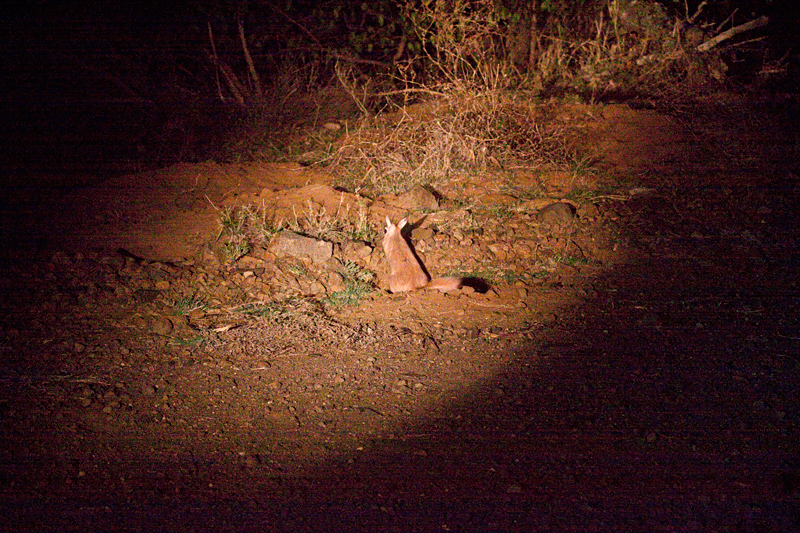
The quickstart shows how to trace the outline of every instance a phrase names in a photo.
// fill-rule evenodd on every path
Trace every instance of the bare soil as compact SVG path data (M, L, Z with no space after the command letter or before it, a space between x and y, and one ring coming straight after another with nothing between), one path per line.
M800 528L798 246L800 194L796 100L757 102L730 99L672 115L620 106L563 106L557 115L598 155L593 172L538 172L526 169L453 180L437 188L439 210L400 208L395 197L363 198L334 188L331 176L293 164L187 165L99 180L90 176L10 177L2 216L4 240L0 305L1 531L790 531ZM355 217L361 208L377 235L372 241L337 240L329 262L282 256L267 240L236 261L225 259L218 222L223 209L256 204L275 220ZM411 240L432 275L469 275L486 283L486 291L387 293L379 230L384 216L412 218ZM335 300L346 264L377 273L375 290L353 306Z

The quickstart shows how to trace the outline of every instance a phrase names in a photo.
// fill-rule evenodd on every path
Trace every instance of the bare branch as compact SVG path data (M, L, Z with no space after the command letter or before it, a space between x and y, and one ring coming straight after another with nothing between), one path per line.
M769 23L769 19L766 15L762 17L732 28L721 33L698 46L697 49L700 52L706 52L720 43L738 34L757 28L765 26Z
M246 105L246 101L245 97L246 91L231 68L223 62L218 60L217 64L219 68L226 80L229 88L233 96L237 103L243 106Z
M702 12L704 8L707 4L707 0L705 0L701 2L697 8L695 13L690 17L686 20L690 24L694 24L695 21L699 16Z
M253 85L256 98L260 101L263 96L263 92L260 77L255 67L247 45L241 18L238 22L238 32L243 51Z
M211 22L207 22L209 39L212 53L213 62L215 66L219 66L219 60L216 49L211 26ZM216 83L219 97L221 102L225 102L225 97L222 90L219 74L219 67L215 70Z

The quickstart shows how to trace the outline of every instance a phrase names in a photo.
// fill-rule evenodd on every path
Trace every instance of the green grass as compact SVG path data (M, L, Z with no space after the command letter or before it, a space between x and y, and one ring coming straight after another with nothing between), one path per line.
M352 262L347 262L340 268L339 272L345 280L345 288L321 299L323 305L335 307L350 306L357 306L369 294L374 290L374 281L375 277L374 273Z
M266 243L280 228L273 224L272 220L268 219L265 210L251 205L244 205L237 208L229 207L220 210L218 219L219 231L218 238L223 238L225 242L221 247L226 261L235 261L247 254L256 246Z
M233 237L232 240L224 244L222 248L224 254L227 261L233 262L244 256L252 250L252 246L247 242L245 240Z
M597 161L597 158L587 155L583 155L576 153L571 153L566 164L569 173L570 173L574 176L591 176L596 174L597 170L594 165Z
M500 204L496 205L492 205L489 207L489 211L491 218L498 220L505 220L510 218L514 215L514 211L512 206L504 204Z
M259 303L250 303L242 305L235 310L237 312L248 317L257 318L275 319L280 316L286 309L285 304L279 302L267 303L269 304Z
M323 298L321 301L323 305L335 307L352 306L357 306L369 294L375 289L371 284L358 281L346 281L344 290L335 292Z
M309 273L307 268L300 262L296 263L290 264L286 266L286 270L287 270L293 274L298 277L307 277Z
M295 319L301 316L307 316L319 310L311 299L298 297L288 297L283 299L270 302L248 303L241 305L233 311L249 318L260 319L264 319L272 321L279 321L285 319Z
M563 254L559 254L554 257L553 260L559 263L574 267L588 264L589 262L586 258Z
M204 298L193 295L191 296L179 298L170 302L172 308L175 315L181 316L186 315L197 309L205 311L209 308Z

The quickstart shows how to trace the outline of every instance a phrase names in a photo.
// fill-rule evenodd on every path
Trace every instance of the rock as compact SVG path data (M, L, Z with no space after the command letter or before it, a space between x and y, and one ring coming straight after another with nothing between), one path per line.
M433 230L430 228L424 228L420 227L414 229L411 236L413 241L416 242L424 241L433 238L434 234Z
M325 294L325 287L319 282L315 280L309 284L309 294L316 295Z
M389 205L409 210L424 210L435 211L439 209L439 205L435 196L429 191L420 185L416 185L404 193L399 195L389 194L380 197L379 200Z
M543 224L551 226L565 226L574 222L576 210L572 205L564 202L555 202L539 210L536 216L538 221Z
M252 260L260 260L261 262L259 266L265 266L265 263L270 263L274 262L276 258L274 254L263 248L256 248L247 255L242 258L248 257Z
M247 270L252 271L265 268L265 261L262 259L254 257L250 255L245 255L240 258L236 261L236 265L239 269L247 271Z
M581 206L580 211L581 217L584 217L588 219L593 219L599 216L600 212L597 206L594 204L589 203Z
M527 213L531 213L539 211L543 209L548 206L553 204L553 200L546 198L540 198L523 201L513 210L520 212Z
M496 244L490 244L488 247L491 252L497 260L503 260L508 256L502 245Z
M331 272L328 277L328 292L331 293L342 291L345 289L345 281L343 277L340 273L336 272Z
M142 303L150 303L154 301L158 298L161 293L161 291L150 289L141 288L134 291L133 295L136 300Z
M220 260L221 252L216 252L210 249L204 249L201 254L200 261L209 268L214 269L219 268L222 263Z
M480 195L479 195L477 199L481 204L489 206L502 205L514 205L518 200L513 196L497 192L487 191Z
M154 317L151 326L154 333L161 336L166 336L170 334L173 329L173 325L171 321L165 317Z
M425 209L434 211L439 209L439 205L435 196L429 191L420 185L416 185L406 192L398 196L398 206L408 209Z
M283 230L278 235L272 247L272 251L277 254L288 255L294 257L306 257L310 259L315 263L323 263L332 257L333 253L333 243L302 236L287 230Z
M194 322L203 318L206 316L206 311L199 307L189 311L188 317L188 321Z
M370 246L361 242L348 241L342 244L342 254L346 257L352 257L362 259L368 256L373 252L373 248Z

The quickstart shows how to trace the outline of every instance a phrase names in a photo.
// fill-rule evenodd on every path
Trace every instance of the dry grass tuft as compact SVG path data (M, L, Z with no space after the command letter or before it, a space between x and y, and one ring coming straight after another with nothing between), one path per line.
M569 159L569 152L561 129L548 123L543 113L527 103L506 99L494 94L478 94L470 96L453 95L440 102L434 115L420 115L411 107L379 120L369 119L346 138L332 158L333 167L342 177L343 185L352 190L362 190L372 193L401 192L415 185L437 185L453 175L482 172L488 169L502 170L520 166L544 166L561 164Z

